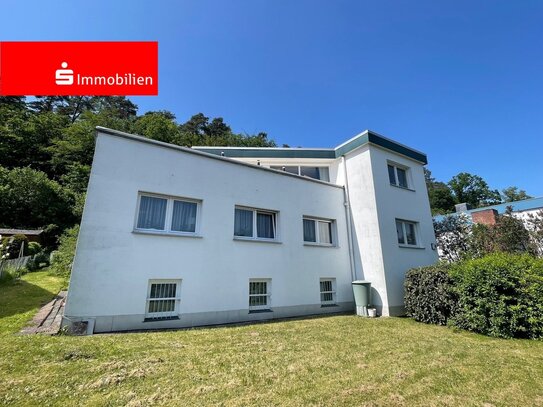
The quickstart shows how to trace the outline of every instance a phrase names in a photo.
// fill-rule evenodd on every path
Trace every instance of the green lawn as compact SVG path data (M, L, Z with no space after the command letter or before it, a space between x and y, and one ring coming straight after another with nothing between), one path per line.
M501 340L397 318L364 319L353 316L340 316L221 328L132 334L97 335L89 337L56 337L16 335L42 303L50 299L65 282L41 272L26 275L21 282L0 285L0 405L122 405L137 406L160 405L273 405L374 406L417 405L500 406L504 405L543 406L543 342L520 340Z

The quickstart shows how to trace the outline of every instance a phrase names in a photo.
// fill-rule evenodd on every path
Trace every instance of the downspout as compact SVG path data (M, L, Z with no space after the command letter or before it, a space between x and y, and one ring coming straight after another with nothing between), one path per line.
M341 156L344 172L345 181L344 192L344 203L345 211L347 226L347 230L349 249L349 255L351 275L352 281L356 281L356 273L354 259L354 246L352 233L351 212L350 198L349 191L347 171L345 155Z

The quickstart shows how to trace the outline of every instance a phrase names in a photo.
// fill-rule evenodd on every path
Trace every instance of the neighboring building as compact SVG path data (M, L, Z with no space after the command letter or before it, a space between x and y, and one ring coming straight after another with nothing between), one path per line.
M11 237L17 235L25 235L29 242L36 242L41 243L41 236L44 231L40 229L36 230L10 229L0 228L0 235L2 238Z
M437 257L432 221L423 172L424 154L369 131L364 132L334 149L272 148L185 148L99 127L94 158L65 311L65 323L89 319L96 332L194 326L347 311L354 309L351 282L359 278L372 282L372 301L381 315L397 315L403 312L403 276L409 268L434 263Z
M464 213L468 215L474 223L492 224L496 223L497 216L506 213L508 207L512 207L512 215L524 221L526 221L530 215L534 215L543 211L543 197L539 197L519 201L509 202L489 206L475 209L471 209L466 203L456 205L456 212L448 215L440 215L435 217L436 220L441 220L444 216L448 216L460 213Z

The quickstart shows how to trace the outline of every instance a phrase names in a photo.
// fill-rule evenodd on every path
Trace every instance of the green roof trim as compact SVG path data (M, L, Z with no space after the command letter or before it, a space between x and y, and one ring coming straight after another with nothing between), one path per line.
M217 155L223 155L227 157L267 158L319 158L332 159L336 158L335 150L331 149L314 149L292 148L283 148L279 149L275 148L230 148L212 147L208 148L204 147L193 147L195 150Z
M284 148L243 148L227 147L193 147L194 150L200 151L216 155L223 155L227 157L262 158L300 158L323 159L336 159L350 152L359 147L369 143L400 154L427 165L427 156L423 153L403 145L380 135L374 132L368 130L334 149L324 149Z

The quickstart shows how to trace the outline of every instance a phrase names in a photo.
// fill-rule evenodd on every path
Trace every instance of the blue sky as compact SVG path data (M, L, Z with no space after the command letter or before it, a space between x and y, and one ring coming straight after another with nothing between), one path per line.
M535 196L543 196L543 1L285 1L96 1L92 2L1 0L0 40L159 40L159 97L133 97L141 111L165 109L174 112L181 123L199 111L211 117L221 116L238 132L265 131L280 144L309 147L333 147L367 128L427 153L431 170L437 179L446 181L462 170L480 175L495 189L515 185Z

